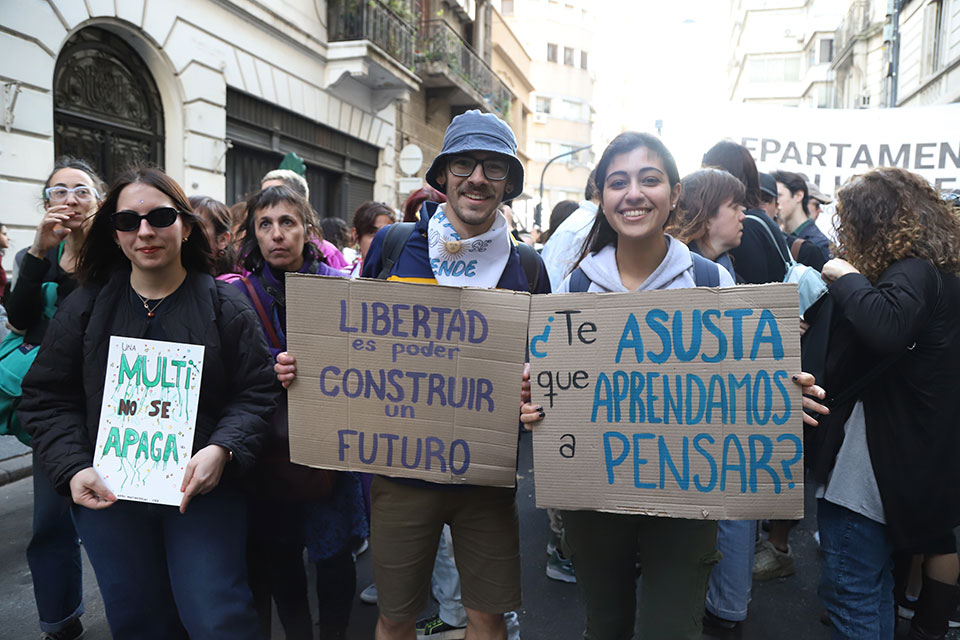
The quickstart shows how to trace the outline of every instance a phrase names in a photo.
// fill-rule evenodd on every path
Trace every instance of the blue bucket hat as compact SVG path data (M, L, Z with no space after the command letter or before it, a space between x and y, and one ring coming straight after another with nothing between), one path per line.
M504 200L510 200L520 195L523 190L524 171L522 164L516 154L517 144L514 134L508 125L496 115L489 113L482 113L478 110L469 110L453 119L445 133L442 150L433 161L425 176L426 183L442 193L446 190L436 179L445 166L446 159L450 156L473 151L482 151L498 153L508 158L510 167L506 181L513 183L513 190L504 193Z

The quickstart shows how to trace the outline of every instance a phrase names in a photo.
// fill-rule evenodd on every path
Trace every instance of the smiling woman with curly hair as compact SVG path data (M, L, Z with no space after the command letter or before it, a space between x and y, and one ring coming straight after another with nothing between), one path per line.
M828 304L833 305L824 379L832 397L830 418L821 421L816 446L806 451L819 489L818 520L824 560L820 594L828 610L835 637L894 638L892 555L895 550L924 555L923 585L911 628L910 639L943 638L960 596L957 579L960 568L953 530L960 522L960 431L956 428L960 405L956 384L960 374L960 220L923 178L899 168L878 168L853 179L838 192L839 238L849 261L834 258L825 264L821 273L829 286Z
M912 257L930 261L943 271L960 273L960 220L927 181L920 176L898 168L879 168L851 180L839 191L837 210L839 242L846 249L848 261L856 266L871 282L875 282L887 267L903 258Z

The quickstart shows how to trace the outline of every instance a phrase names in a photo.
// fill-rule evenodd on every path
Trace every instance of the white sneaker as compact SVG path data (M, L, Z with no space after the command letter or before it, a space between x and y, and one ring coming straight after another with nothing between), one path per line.
M375 583L372 583L361 591L359 598L363 603L375 605L378 603L378 591Z

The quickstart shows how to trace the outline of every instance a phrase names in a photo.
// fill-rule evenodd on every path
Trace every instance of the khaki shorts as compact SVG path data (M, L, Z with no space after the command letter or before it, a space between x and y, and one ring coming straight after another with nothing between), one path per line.
M465 607L482 612L499 614L518 609L521 603L519 533L515 489L473 486L451 489L406 484L377 476L371 486L371 547L380 613L390 620L411 620L421 613L428 603L432 570L443 525L450 524L456 564L461 580L461 601Z

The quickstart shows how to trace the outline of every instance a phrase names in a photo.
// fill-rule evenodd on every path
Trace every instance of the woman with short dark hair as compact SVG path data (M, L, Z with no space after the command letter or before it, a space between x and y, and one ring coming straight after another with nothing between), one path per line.
M725 170L742 182L745 188L743 204L747 210L740 245L730 251L740 281L749 284L758 284L782 281L786 273L784 256L789 256L789 248L779 227L760 207L759 173L750 151L744 146L731 141L720 141L703 155L702 168L712 167Z
M363 263L375 235L383 227L395 223L395 213L388 205L378 202L369 201L362 203L354 213L352 221L352 235L358 248L358 257L351 270L351 277L358 277L362 271Z
M723 266L735 279L734 266L727 252L740 245L744 216L745 186L726 170L711 168L696 171L682 179L680 201L668 220L666 230L671 235L687 245L691 250Z
M50 324L34 364L23 381L20 417L32 438L35 454L57 490L72 497L74 520L97 576L112 634L115 638L161 638L259 639L244 564L246 514L236 476L254 464L276 399L276 382L255 315L244 299L227 284L214 281L209 246L181 188L159 169L130 170L115 181L92 222L80 254L77 271L82 286L63 302ZM111 335L204 346L204 357L192 455L185 466L180 507L116 500L93 466Z
M215 265L215 275L219 276L234 272L236 268L237 256L232 241L232 223L230 210L224 203L207 196L190 196L189 202L203 230L214 253Z
M317 570L318 626L321 640L339 640L345 636L357 579L352 549L369 535L358 474L313 469L290 462L287 399L285 390L272 420L272 428L261 459L251 475L247 501L252 516L249 529L248 554L251 586L263 636L270 637L272 602L276 603L278 616L288 640L310 640L315 636L307 595L307 578L303 562L304 547ZM247 215L241 235L241 250L249 275L232 283L257 309L263 334L267 338L273 357L287 349L285 277L288 272L342 277L346 274L324 263L312 232L316 228L312 209L302 197L287 186L273 186L254 194L247 202Z

